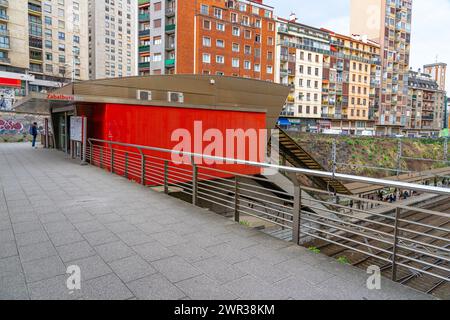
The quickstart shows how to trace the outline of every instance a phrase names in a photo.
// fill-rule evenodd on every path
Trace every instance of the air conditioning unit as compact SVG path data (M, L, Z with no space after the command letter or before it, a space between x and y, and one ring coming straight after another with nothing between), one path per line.
M152 99L152 92L147 90L137 90L137 100L151 101Z

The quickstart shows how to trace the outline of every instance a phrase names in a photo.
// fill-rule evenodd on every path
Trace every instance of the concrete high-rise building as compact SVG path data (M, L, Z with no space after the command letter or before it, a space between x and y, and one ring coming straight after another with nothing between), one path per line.
M348 134L364 134L371 135L375 134L375 126L374 115L379 106L379 99L381 72L380 49L379 45L363 36L347 36L335 33L330 31L330 55L326 57L324 68L323 104L329 118L333 120L332 129Z
M445 91L446 89L446 78L447 64L443 63L434 63L432 64L428 64L424 66L424 73L429 74L433 80L437 82L439 89Z
M405 130L406 133L411 136L439 136L439 132L445 127L446 115L446 106L445 91L440 89L438 82L430 75L419 70L418 72L414 71L410 71L409 80L409 98L407 110L407 126Z
M89 31L89 75L90 79L112 78L137 75L137 66L136 62L137 48L137 0L89 0L89 15L88 19Z
M259 79L267 81L274 81L275 75L275 21L273 17L273 8L263 4L263 0L232 0L228 1L206 0L199 1L185 0L139 0L139 71L140 75L153 74L208 74L245 77Z
M291 93L282 112L282 116L288 118L292 125L300 127L300 130L314 132L318 130L318 126L317 122L321 117L323 113L322 106L322 84L323 76L324 56L329 55L330 49L330 36L328 32L296 22L293 15L290 20L279 18L277 20L277 29L278 33L277 37L276 60L276 81L282 84L291 86Z
M16 0L12 1L0 0L0 92L6 101L7 109L11 107L13 101L25 96L28 91L47 91L73 80L86 80L88 76L88 49L87 26L81 19L87 15L87 1L76 0L54 1L26 0Z
M381 75L380 68L380 48L378 44L363 37L341 35L325 29L320 29L298 23L293 15L290 20L278 18L277 23L277 49L276 82L291 86L291 93L283 110L279 125L293 126L302 131L313 132L322 132L327 130L349 134L374 134L373 110L378 106L379 81Z
M380 44L381 48L382 70L379 110L375 110L375 117L378 134L399 134L406 125L406 109L408 101L408 83L410 52L412 5L412 0L351 0L351 34L368 35L368 38Z

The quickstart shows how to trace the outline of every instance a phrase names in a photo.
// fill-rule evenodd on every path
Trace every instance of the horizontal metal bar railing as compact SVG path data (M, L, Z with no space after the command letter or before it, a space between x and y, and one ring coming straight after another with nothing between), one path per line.
M392 269L392 278L397 279L397 273L413 272L432 276L442 281L449 281L450 270L449 266L450 224L450 189L395 181L346 175L214 156L94 139L89 139L87 158L91 164L149 186L163 186L165 193L178 192L190 198L193 204L201 206L217 206L234 215L235 221L242 221L246 215L264 223L266 228L279 228L291 232L293 242L313 243L320 240L324 245L342 249L330 250L330 254L351 251L366 257L362 261L373 259L383 262ZM349 195L338 194L294 183L294 193L272 189L266 185L256 183L268 181L262 177L233 172L233 163L251 167L275 169L286 174L329 178L342 181L357 182L416 192L418 196L433 195L423 209L420 203L406 205L401 202L390 203ZM229 165L225 169L195 164L196 159L216 160ZM189 163L178 164L172 161L170 154L183 155L190 159ZM303 199L302 192L310 196Z

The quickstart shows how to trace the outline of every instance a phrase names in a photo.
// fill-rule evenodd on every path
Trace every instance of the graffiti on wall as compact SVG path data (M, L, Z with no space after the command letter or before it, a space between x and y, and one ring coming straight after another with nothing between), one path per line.
M38 130L43 132L44 128L44 121L45 117L32 115L19 114L12 112L0 112L0 135L19 135L28 134L30 127L34 122L38 122Z
M13 134L23 133L24 129L24 125L21 123L14 120L9 120L0 118L0 134L6 134L4 133Z
M6 111L11 110L14 104L15 100L15 91L14 89L4 88L0 88L0 110Z

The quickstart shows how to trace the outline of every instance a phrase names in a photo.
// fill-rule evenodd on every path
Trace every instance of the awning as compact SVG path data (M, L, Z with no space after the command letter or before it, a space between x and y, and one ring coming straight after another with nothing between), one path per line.
M283 126L290 126L291 124L291 123L288 119L284 118L279 118L278 123L278 125Z
M28 96L18 101L13 108L14 111L18 113L30 114L43 115L50 115L50 106L55 107L61 107L73 105L74 101L68 96L50 94L42 93L31 92Z

